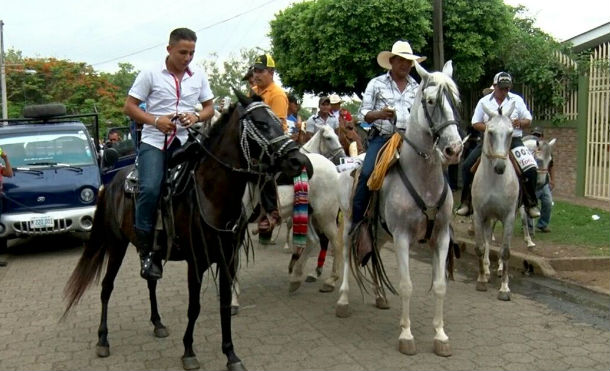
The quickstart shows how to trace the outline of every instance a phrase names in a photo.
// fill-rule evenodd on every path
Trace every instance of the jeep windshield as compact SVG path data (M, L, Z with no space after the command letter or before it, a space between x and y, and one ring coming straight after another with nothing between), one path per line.
M91 146L88 141L88 137L85 132L81 130L76 131L57 130L55 131L46 129L43 133L39 132L13 133L9 136L0 136L0 147L9 157L12 167L26 170L44 168L67 168L72 169L96 164L95 154L91 153Z

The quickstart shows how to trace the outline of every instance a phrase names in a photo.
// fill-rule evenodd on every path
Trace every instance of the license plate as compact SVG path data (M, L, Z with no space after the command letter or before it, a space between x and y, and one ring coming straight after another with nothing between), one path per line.
M42 216L40 217L32 217L30 221L30 227L33 228L46 228L53 227L54 225L54 221L52 217L50 216Z

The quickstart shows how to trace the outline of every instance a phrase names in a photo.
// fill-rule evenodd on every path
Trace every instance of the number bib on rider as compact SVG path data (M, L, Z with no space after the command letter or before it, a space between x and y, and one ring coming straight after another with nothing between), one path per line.
M536 160L532 154L526 146L519 146L512 149L511 150L522 172L524 172L532 168L537 168Z

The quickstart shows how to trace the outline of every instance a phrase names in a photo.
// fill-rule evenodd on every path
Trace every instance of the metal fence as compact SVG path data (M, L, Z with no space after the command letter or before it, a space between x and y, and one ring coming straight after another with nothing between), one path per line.
M584 196L604 200L610 200L610 43L605 43L596 48L590 57L587 127L587 138L585 184Z

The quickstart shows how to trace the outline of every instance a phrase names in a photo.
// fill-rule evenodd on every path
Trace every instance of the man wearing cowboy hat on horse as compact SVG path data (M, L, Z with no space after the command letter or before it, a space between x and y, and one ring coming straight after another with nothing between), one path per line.
M373 171L377 154L382 147L396 130L405 130L419 84L409 75L414 61L421 62L427 58L413 54L410 44L406 41L400 40L394 43L391 51L383 51L378 54L377 61L382 68L390 70L384 74L374 78L367 85L358 114L358 119L372 125L369 135L367 151L361 170L353 200L352 215L352 228L350 233L354 232L364 217L371 193L367 185L368 180Z

